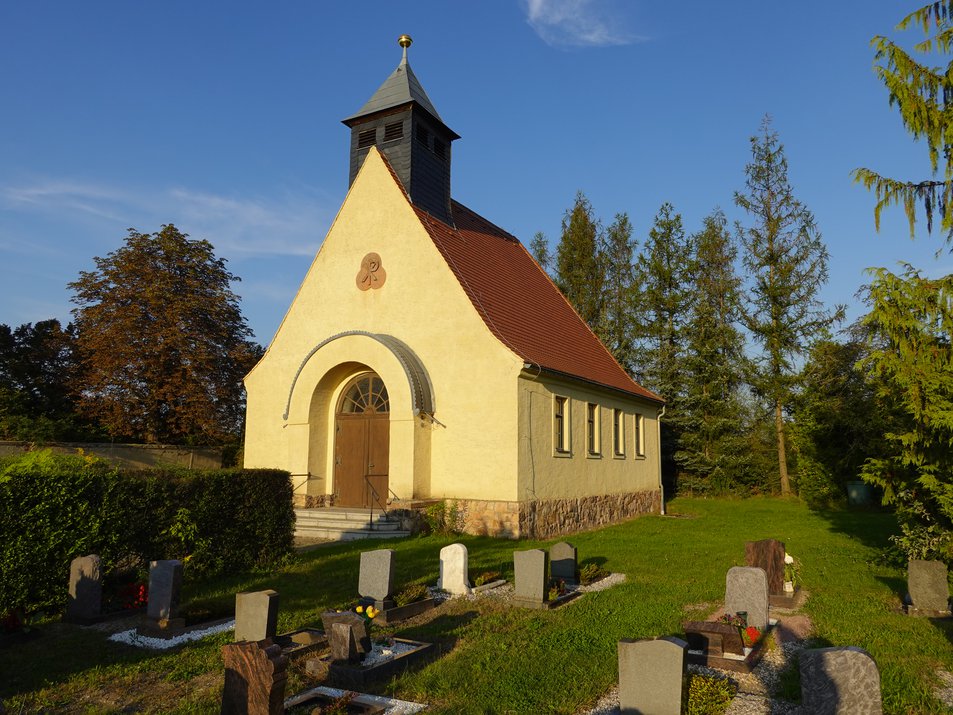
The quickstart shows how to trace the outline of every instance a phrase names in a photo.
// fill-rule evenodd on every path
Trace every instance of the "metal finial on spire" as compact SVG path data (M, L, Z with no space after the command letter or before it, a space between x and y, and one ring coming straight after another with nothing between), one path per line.
M411 37L406 34L402 34L398 39L398 43L403 49L403 54L402 61L407 63L407 48L411 45L413 41Z

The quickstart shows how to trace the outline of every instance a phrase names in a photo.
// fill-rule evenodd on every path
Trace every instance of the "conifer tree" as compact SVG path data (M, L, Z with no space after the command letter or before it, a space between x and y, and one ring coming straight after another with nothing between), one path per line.
M606 231L603 250L605 275L604 279L603 320L598 334L615 358L628 373L633 374L636 368L636 355L635 344L638 312L636 303L638 287L634 253L636 244L632 237L632 225L626 213L616 214L613 222Z
M874 212L876 226L879 230L880 217L883 207L899 204L903 206L913 237L918 204L923 207L928 231L932 231L934 214L938 213L948 243L953 239L953 60L948 59L953 41L953 0L941 0L924 6L904 18L896 27L900 31L919 26L927 39L913 47L915 51L924 54L932 52L948 55L945 68L930 67L916 61L912 55L884 36L875 36L871 43L875 49L875 71L888 90L890 104L897 106L906 129L917 140L925 140L932 170L930 179L917 181L891 179L866 168L856 169L853 174L855 180L874 192L877 199Z
M534 234L529 250L531 254L543 270L548 273L552 259L547 239L543 232L539 231Z
M748 467L746 438L740 429L744 411L739 395L745 373L744 338L738 327L741 306L740 281L734 267L737 250L723 212L717 210L704 219L703 228L691 241L694 250L690 313L684 328L685 349L683 394L681 401L680 434L675 458L687 478L705 491L724 494L743 481Z
M751 222L749 226L737 226L751 283L744 318L746 326L762 349L762 355L757 359L753 387L773 406L781 491L784 496L790 493L785 432L785 413L797 381L796 359L842 315L841 307L833 313L825 309L818 296L828 277L827 252L810 211L795 196L788 180L788 168L783 146L765 116L760 134L751 138L752 160L746 167L746 191L735 193L735 203L749 214Z
M595 331L599 329L602 313L604 275L602 254L600 247L601 226L594 214L592 206L581 190L577 195L573 206L563 217L561 237L556 252L556 284L586 323Z

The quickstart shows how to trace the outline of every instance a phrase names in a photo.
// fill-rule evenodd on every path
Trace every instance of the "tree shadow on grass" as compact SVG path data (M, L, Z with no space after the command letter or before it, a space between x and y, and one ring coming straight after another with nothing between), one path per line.
M813 513L827 521L833 531L841 533L859 541L866 546L882 550L890 545L889 537L898 532L896 517L892 512L878 509L865 508L863 509L812 509Z
M896 596L898 604L900 607L907 602L907 583L905 579L899 576L876 576L877 580L883 584Z
M457 644L461 630L481 614L476 610L468 610L461 613L440 615L424 623L417 624L395 632L398 637L436 644L437 653L444 654L450 652Z

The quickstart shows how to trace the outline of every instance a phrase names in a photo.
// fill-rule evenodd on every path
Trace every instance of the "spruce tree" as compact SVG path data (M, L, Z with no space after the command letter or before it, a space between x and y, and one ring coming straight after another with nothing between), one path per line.
M596 332L599 328L602 316L603 286L604 279L603 260L600 244L601 226L594 214L593 208L581 190L577 195L573 206L563 217L561 237L556 252L556 284L585 322Z
M890 104L898 108L905 128L917 140L925 140L932 170L930 179L915 181L891 179L866 168L856 169L853 174L855 180L874 192L877 199L874 214L878 231L882 208L897 204L903 205L913 237L918 204L924 210L928 231L932 231L934 214L938 212L948 243L953 239L953 60L949 59L953 36L953 0L941 0L922 7L904 18L896 28L901 31L918 26L927 38L913 48L920 53L935 52L948 55L945 68L930 67L916 61L911 55L885 36L875 36L871 43L875 49L875 71L888 90Z
M743 481L748 467L746 440L739 427L744 411L739 395L745 376L744 338L738 326L741 302L740 281L734 266L737 250L723 212L717 210L704 219L703 229L693 237L694 256L692 263L691 308L684 330L685 347L683 395L681 399L680 434L675 458L686 479L709 493L727 493Z
M783 148L767 117L762 122L760 134L751 138L752 160L746 167L746 191L735 193L735 203L749 214L751 222L748 226L737 225L750 282L744 319L746 326L763 351L756 361L753 388L773 406L780 486L783 496L790 493L785 432L785 412L797 384L797 359L841 316L843 308L832 313L825 309L818 296L828 277L828 255L811 213L795 196L788 180L788 167Z
M633 375L636 367L636 355L635 344L638 312L636 303L638 286L634 255L636 244L632 237L632 226L627 214L617 214L605 234L603 251L605 275L604 279L603 318L598 334L606 346L625 370Z
M530 253L544 271L549 272L552 259L547 239L543 232L539 231L534 234L530 246Z

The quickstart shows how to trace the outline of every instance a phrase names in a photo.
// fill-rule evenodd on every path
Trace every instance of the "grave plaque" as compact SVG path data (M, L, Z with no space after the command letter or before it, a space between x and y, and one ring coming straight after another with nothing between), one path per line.
M150 562L147 616L151 619L159 621L167 621L176 618L178 612L183 569L182 562L178 560L161 560Z
M235 618L235 641L257 641L275 637L277 630L277 622L279 602L279 595L277 591L270 590L255 592L241 592L236 595Z
M514 561L515 599L530 602L545 602L548 596L547 579L547 552L540 549L514 551Z
M866 651L855 647L834 647L803 651L800 656L802 710L813 715L881 715L882 709L879 671L874 660Z
M744 642L738 627L729 624L705 621L694 621L683 624L689 648L694 651L701 651L709 655L721 656L726 653L737 655L744 655Z
M101 615L102 603L101 563L99 555L90 555L79 557L71 561L68 598L66 610L66 616L67 620L79 622L88 621Z
M466 546L460 543L448 545L440 550L440 573L437 587L454 595L464 595L472 592L468 579L468 552Z
M362 654L369 653L372 648L367 621L361 616L351 611L337 612L328 611L321 613L322 627L327 637L330 638L334 624L345 623L353 632L358 652Z
M222 651L225 668L225 685L222 698L221 715L280 715L284 713L284 694L287 677L288 658L280 654L282 649L268 640L257 642L242 642L223 646Z
M747 542L745 546L746 566L762 568L766 572L769 594L784 594L784 573L785 543L772 539L753 542Z
M732 567L726 574L725 611L730 614L741 612L747 612L747 622L749 626L754 626L763 631L766 627L768 622L768 588L766 575L764 569L753 567Z
M558 542L551 547L549 552L551 575L553 579L560 579L569 584L578 584L577 565L577 548L568 543L564 542Z
M685 698L686 654L688 643L672 636L655 640L622 640L618 644L619 694L620 714L625 715L680 715Z
M392 596L394 577L394 550L381 549L372 551L362 552L360 561L359 584L358 589L360 596L364 598L373 599L379 608L383 609Z
M927 560L910 560L908 566L908 590L911 598L913 610L930 614L949 613L949 594L947 566L944 562Z
M363 658L363 654L359 653L354 631L347 623L337 622L332 625L328 637L330 649L330 660L337 662L357 663Z

